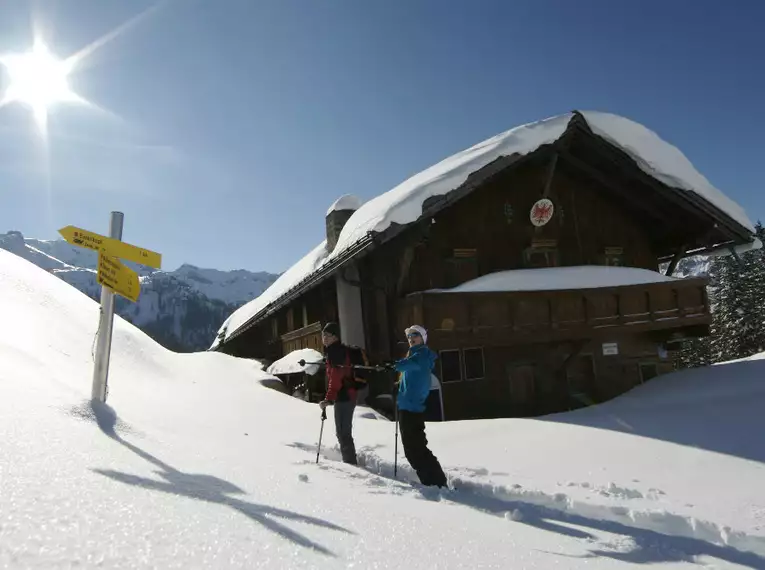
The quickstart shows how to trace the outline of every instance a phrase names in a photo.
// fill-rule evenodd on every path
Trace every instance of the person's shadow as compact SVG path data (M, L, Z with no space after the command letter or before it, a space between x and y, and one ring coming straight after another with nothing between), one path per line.
M269 506L247 502L231 496L245 494L244 490L229 482L211 475L183 473L124 439L118 434L116 428L118 421L115 411L107 405L94 399L89 405L92 416L101 430L112 439L160 469L157 473L164 481L155 480L109 469L93 469L94 472L119 482L148 489L227 506L232 508L279 535L299 545L313 549L325 555L336 556L331 551L281 523L276 519L283 519L322 527L351 534L356 534L349 530L321 519Z

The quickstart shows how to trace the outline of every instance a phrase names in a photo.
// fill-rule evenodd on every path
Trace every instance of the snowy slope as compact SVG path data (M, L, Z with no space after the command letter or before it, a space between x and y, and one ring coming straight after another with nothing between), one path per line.
M397 481L392 478L393 424L359 408L354 431L363 468L339 463L331 416L326 423L320 464L315 463L319 421L317 407L262 387L271 378L252 362L215 353L179 354L168 352L123 319L116 320L107 409L89 405L92 342L99 308L91 299L19 257L0 250L0 520L0 568L431 568L612 569L647 563L658 569L689 569L695 563L710 568L765 568L765 454L762 447L765 361L747 361L679 375L651 383L605 406L533 420L487 420L428 425L428 437L456 489L437 492L408 482L413 474L402 456Z
M326 243L321 244L290 268L259 297L239 308L221 327L219 332L229 336L269 304L276 300L326 263L346 252L371 232L382 232L394 223L404 225L415 221L422 215L423 205L428 198L445 195L456 189L467 180L470 175L503 156L526 155L535 151L544 145L555 143L564 133L575 114L567 113L510 129L445 159L411 177L392 189L360 205L344 226L334 250L330 252L326 250ZM692 164L679 149L663 140L655 133L642 125L623 117L603 112L590 111L581 113L593 133L626 153L647 174L671 187L692 193L717 207L754 234L754 227L743 208L712 185ZM757 240L754 247L761 247Z

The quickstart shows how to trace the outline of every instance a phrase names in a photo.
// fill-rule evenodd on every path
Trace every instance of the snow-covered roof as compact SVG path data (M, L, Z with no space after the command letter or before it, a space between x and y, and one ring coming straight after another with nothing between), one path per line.
M218 331L223 332L226 339L254 316L271 303L277 300L298 283L321 267L328 257L326 245L326 239L317 246L286 271L267 289L257 298L244 305L231 314ZM210 350L217 348L220 344L220 339L216 338Z
M275 301L323 265L340 256L372 232L382 232L394 223L404 225L416 221L422 213L424 203L428 198L446 194L462 185L470 175L503 156L524 155L533 152L543 145L554 143L564 134L575 113L571 112L513 128L458 153L413 176L392 189L361 205L346 222L333 251L327 253L325 241L295 264L258 298L239 308L226 323L226 338L255 316L269 304ZM716 207L754 234L754 227L743 208L709 183L707 179L697 171L681 151L642 125L620 116L601 112L589 111L579 113L594 133L630 156L645 173L670 186L692 192Z
M320 367L318 364L315 365L307 363L320 363L323 359L323 355L315 349L305 348L293 351L273 363L267 368L266 372L273 375L303 373L314 375L319 371ZM304 360L307 364L302 367L299 363L300 360Z
M430 289L424 293L456 293L534 291L603 288L675 281L679 279L666 276L654 271L638 268L602 266L574 266L566 267L512 270L502 271L482 276L450 289Z
M345 194L338 198L330 207L327 211L327 215L334 211L351 210L358 210L362 204L362 200L356 196L351 194Z

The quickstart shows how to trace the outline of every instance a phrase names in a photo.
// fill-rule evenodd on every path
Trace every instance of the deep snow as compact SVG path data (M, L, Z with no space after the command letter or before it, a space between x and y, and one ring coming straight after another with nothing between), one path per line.
M326 422L320 463L315 464L319 422L318 407L265 388L261 383L272 379L254 363L215 353L173 354L121 319L116 319L108 407L93 407L88 403L98 308L93 301L46 272L5 251L0 251L0 567L14 568L87 567L124 568L526 568L614 568L636 563L677 569L699 564L714 568L765 568L765 452L762 447L765 361L752 360L662 377L606 405L543 418L471 421L428 424L428 438L456 489L441 492L411 483L412 473L399 450L399 480L393 480L393 424L359 408L354 429L362 467L340 464L331 417Z

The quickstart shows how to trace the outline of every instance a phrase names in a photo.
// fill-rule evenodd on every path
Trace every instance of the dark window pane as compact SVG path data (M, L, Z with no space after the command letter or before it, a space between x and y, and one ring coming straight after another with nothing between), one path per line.
M440 352L439 357L441 368L441 382L452 382L461 380L461 365L460 350L447 350Z
M465 374L465 380L472 380L484 378L484 363L483 348L471 348L464 350Z
M526 268L536 268L555 267L559 266L559 261L558 250L553 248L542 248L532 247L524 250L524 264Z

